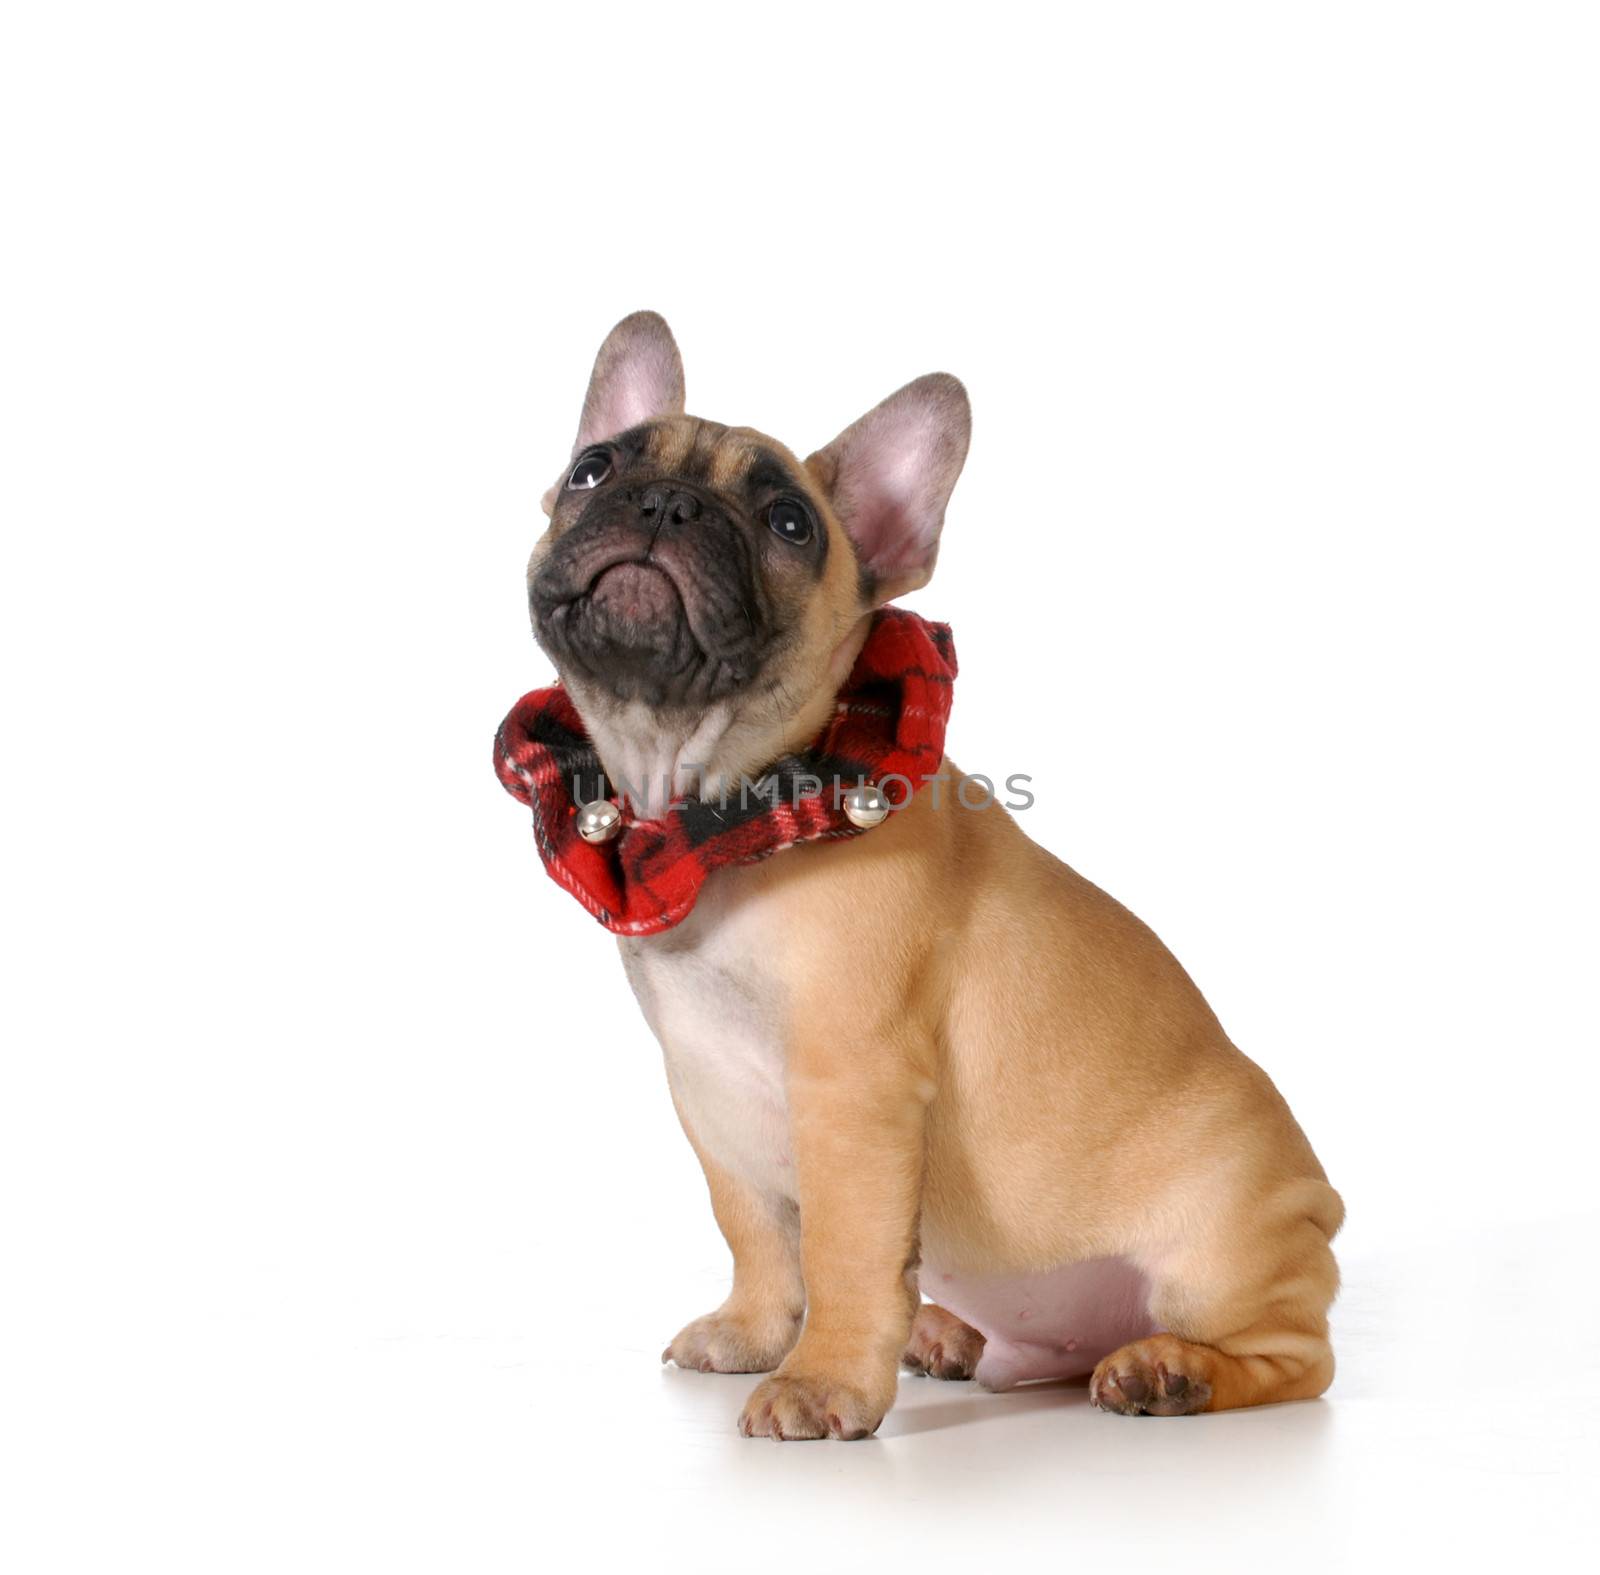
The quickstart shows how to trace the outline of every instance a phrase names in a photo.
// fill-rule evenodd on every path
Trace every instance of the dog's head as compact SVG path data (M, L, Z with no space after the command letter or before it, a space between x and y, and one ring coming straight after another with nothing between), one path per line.
M607 735L653 733L670 743L715 733L719 766L736 771L763 764L760 750L793 747L843 679L873 607L926 583L933 568L946 504L968 450L969 406L960 382L937 373L908 384L801 463L784 444L751 429L686 416L682 362L670 331L659 315L637 312L612 329L596 359L570 461L543 501L551 522L528 563L528 589L534 629L605 753Z

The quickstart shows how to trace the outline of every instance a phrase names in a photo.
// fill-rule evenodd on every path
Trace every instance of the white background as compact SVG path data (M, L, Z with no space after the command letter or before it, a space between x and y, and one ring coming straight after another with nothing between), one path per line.
M7 1564L18 1570L833 1568L1083 1554L1289 1570L1566 1557L1590 1536L1573 1494L1596 1467L1594 625L1598 389L1597 27L1587 6L103 6L8 7L0 32L5 722L4 1398ZM528 635L521 573L603 332L638 306L664 311L684 346L692 411L767 428L804 453L910 376L944 367L967 381L976 429L936 579L913 604L954 624L963 665L949 747L963 768L1036 777L1028 831L1153 923L1290 1099L1349 1204L1338 1382L1325 1402L1171 1424L1091 1413L1078 1389L994 1396L913 1379L873 1443L779 1449L733 1436L746 1381L660 1371L660 1346L722 1295L726 1260L610 942L538 869L526 818L489 769L494 725L548 670Z

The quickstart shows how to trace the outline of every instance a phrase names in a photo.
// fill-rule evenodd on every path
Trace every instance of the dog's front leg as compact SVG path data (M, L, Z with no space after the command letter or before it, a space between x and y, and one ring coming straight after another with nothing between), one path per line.
M753 1390L739 1422L744 1435L789 1439L866 1437L876 1429L895 1396L898 1368L918 1300L915 1269L926 1104L933 1085L919 1068L915 1047L883 1039L863 1045L859 1033L796 1046L791 1053L788 1095L801 1216L801 1252L807 1307L801 1338L774 1374Z
M795 1343L805 1305L793 1204L758 1193L715 1162L701 1145L680 1106L680 1120L705 1174L716 1220L735 1260L732 1292L718 1309L689 1323L662 1352L662 1361L700 1372L747 1373L772 1371Z

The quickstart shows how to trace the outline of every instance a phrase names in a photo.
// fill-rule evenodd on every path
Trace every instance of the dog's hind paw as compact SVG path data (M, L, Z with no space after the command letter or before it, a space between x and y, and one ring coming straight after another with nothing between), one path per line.
M901 1362L909 1370L942 1380L964 1380L972 1378L985 1347L984 1336L945 1309L932 1304L924 1304L919 1307Z
M1101 1361L1091 1379L1089 1393L1090 1403L1102 1409L1126 1415L1180 1416L1208 1410L1213 1392L1209 1382L1184 1370L1184 1355L1194 1349L1174 1337L1160 1335L1125 1346Z

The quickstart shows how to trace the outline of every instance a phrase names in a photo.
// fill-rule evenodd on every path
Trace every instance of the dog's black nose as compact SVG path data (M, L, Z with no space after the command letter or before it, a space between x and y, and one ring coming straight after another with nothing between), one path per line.
M640 499L640 511L651 524L659 524L669 522L681 524L694 519L700 512L700 501L690 491L659 486L647 487Z

